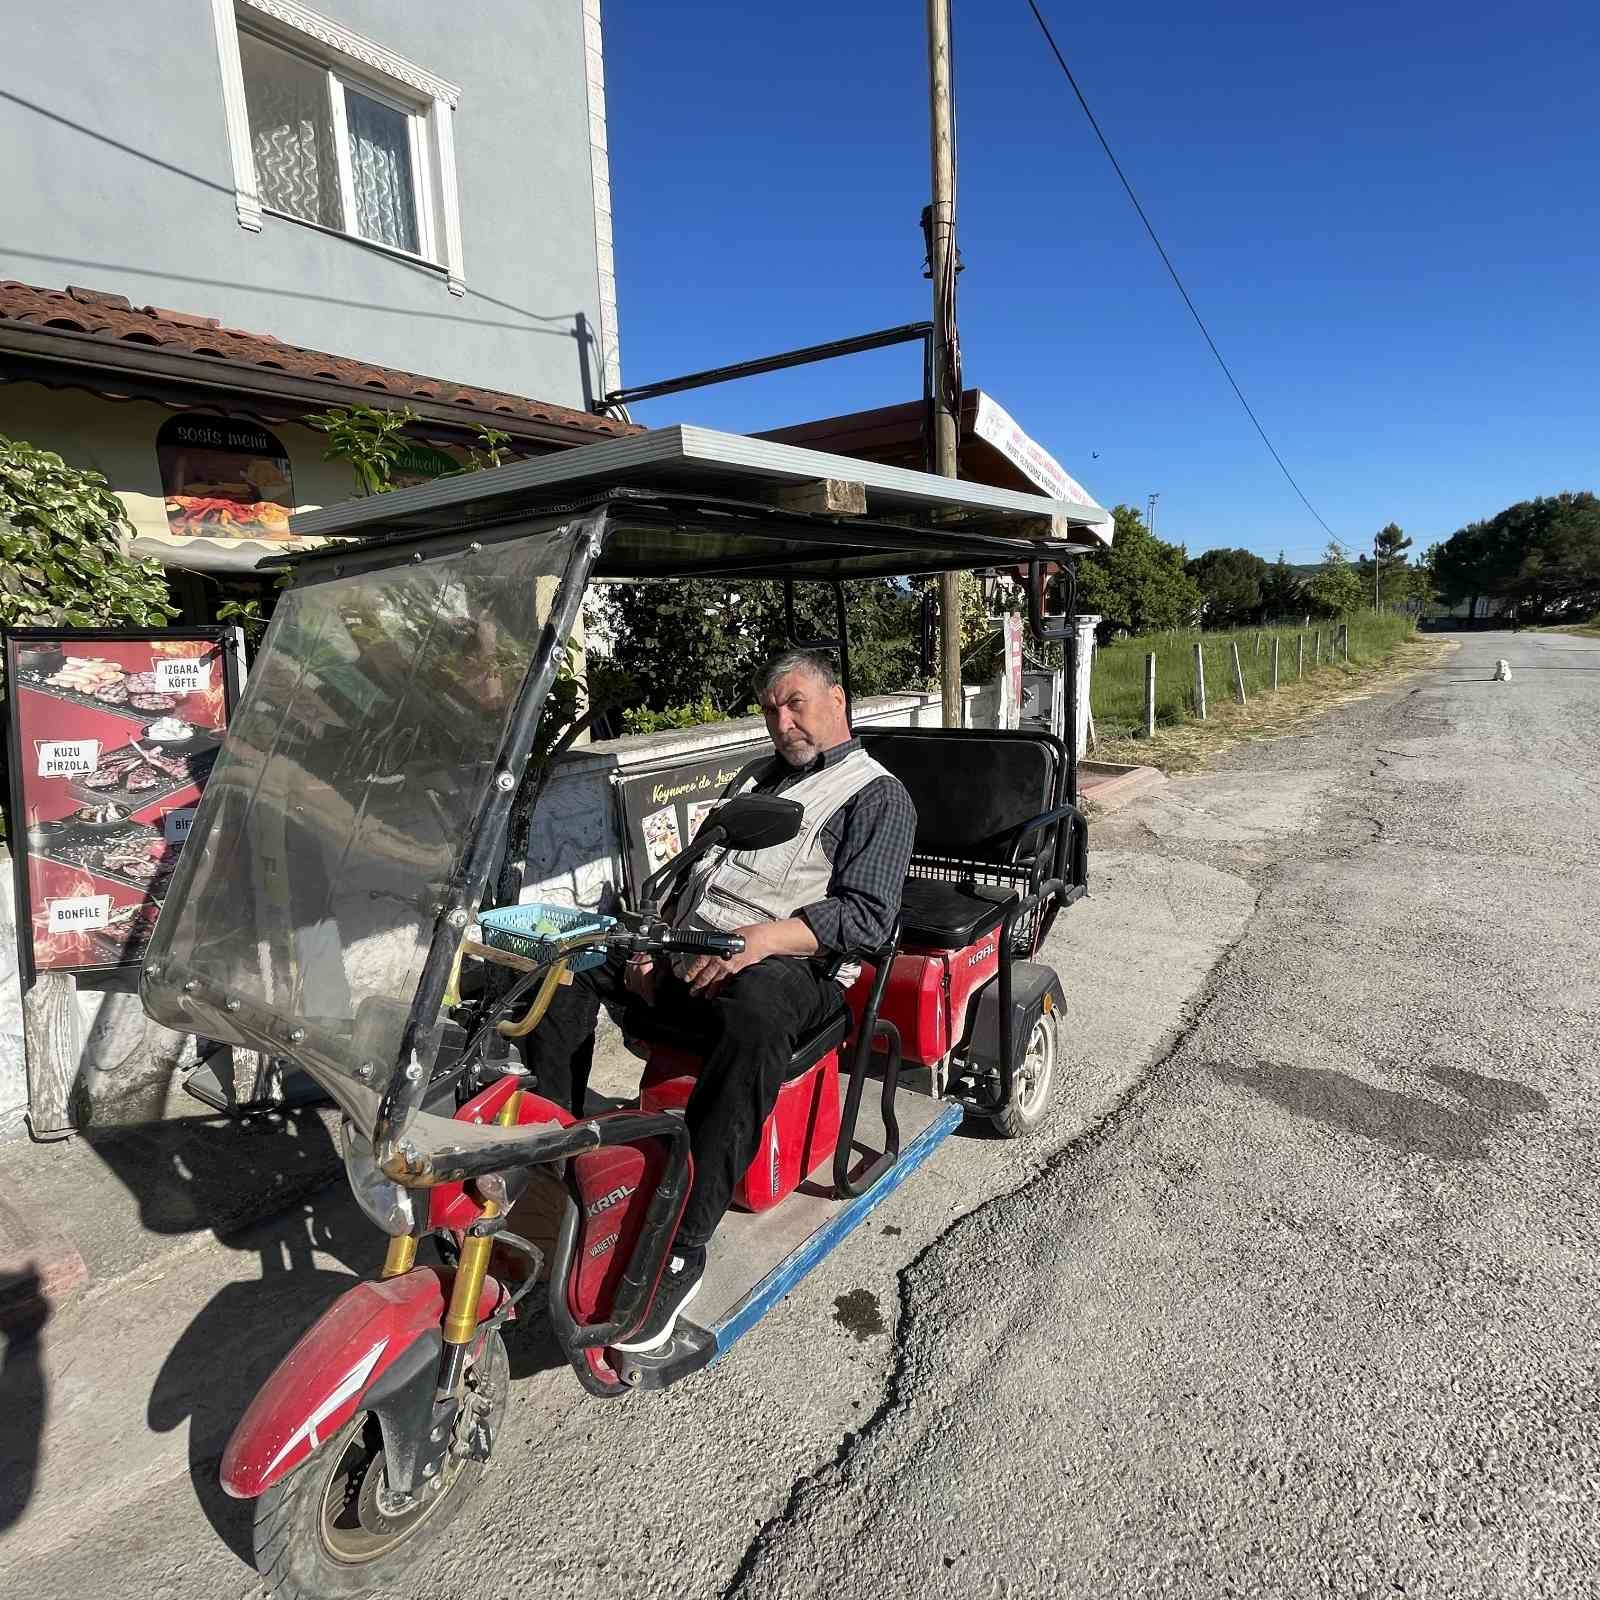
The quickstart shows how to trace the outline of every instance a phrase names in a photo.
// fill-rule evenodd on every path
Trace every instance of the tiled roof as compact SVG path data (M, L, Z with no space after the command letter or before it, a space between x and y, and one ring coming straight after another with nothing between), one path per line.
M461 407L481 414L486 425L513 426L518 421L568 428L601 438L625 435L640 430L617 420L517 395L465 385L287 344L271 335L222 327L218 319L152 306L134 307L126 296L73 286L61 292L8 280L0 281L0 321L99 337L125 344L161 347L165 353L186 353L304 378L329 380L404 402L408 400Z

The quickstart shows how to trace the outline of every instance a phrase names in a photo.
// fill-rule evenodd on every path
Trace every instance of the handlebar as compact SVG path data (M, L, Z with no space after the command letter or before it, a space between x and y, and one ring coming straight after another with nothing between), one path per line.
M679 954L694 955L711 955L726 959L742 954L745 948L744 936L689 929L668 929L660 933L626 933L610 935L606 941L611 947L632 954L663 955Z

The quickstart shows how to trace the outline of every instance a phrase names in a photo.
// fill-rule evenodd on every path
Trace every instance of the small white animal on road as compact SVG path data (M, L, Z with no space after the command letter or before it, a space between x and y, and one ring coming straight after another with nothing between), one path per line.
M1511 672L1508 661L1501 657L1497 662L1492 681L1511 682Z

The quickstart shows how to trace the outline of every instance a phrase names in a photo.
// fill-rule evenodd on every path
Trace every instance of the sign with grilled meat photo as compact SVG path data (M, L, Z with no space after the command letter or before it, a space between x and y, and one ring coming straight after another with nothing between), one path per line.
M4 644L9 716L9 842L14 861L20 963L25 979L40 971L86 971L135 965L141 960L188 831L193 812L220 748L237 692L238 671L233 628L132 633L69 629L7 631Z

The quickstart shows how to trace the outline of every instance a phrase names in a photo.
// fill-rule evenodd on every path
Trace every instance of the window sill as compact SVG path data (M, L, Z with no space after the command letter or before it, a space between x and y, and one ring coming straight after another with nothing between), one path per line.
M410 251L279 211L267 206L261 206L261 215L292 224L408 265L445 283L452 294L461 295L465 292L464 282L451 276L446 266Z

